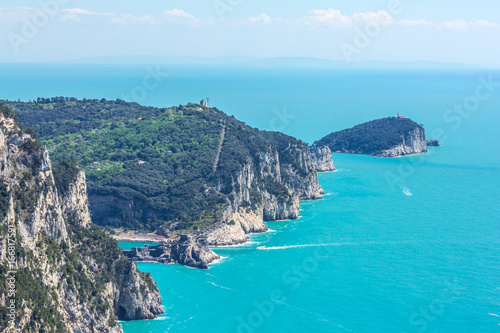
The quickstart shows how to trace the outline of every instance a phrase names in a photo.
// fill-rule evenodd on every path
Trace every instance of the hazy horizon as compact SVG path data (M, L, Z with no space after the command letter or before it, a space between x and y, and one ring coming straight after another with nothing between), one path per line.
M350 65L366 62L427 62L500 68L500 46L497 42L500 29L500 21L495 14L499 12L500 4L492 0L483 0L473 4L458 4L449 0L442 1L438 4L403 0L379 1L362 0L355 3L319 0L290 4L280 1L269 3L264 1L224 0L183 2L176 0L166 2L150 1L147 6L113 0L102 3L96 0L4 0L0 9L0 27L3 37L0 41L0 63L57 63L109 57L134 57L138 58L167 57L209 59L246 57L252 59L295 58L311 58Z
M24 62L16 61L7 61L0 58L0 65L103 65L118 65L145 66L149 65L191 67L218 67L257 68L261 67L278 68L294 67L299 68L330 68L334 69L351 68L379 68L410 69L414 68L425 69L499 69L500 65L486 66L468 63L463 63L432 61L399 61L377 60L355 61L342 61L310 57L274 57L264 58L237 56L202 57L180 56L165 56L157 55L129 56L126 55L122 56L102 56L70 59L54 61L28 61Z

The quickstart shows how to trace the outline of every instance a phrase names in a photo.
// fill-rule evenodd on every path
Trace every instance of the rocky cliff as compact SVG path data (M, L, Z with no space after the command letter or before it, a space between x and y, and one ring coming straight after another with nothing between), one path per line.
M311 154L311 158L313 166L317 172L327 172L336 171L335 167L333 163L332 153L331 149L327 146L319 146L317 147L310 147Z
M24 129L10 109L0 105L0 321L0 331L7 331L13 328L17 331L30 332L123 332L114 319L149 319L162 312L161 299L156 285L150 276L139 272L134 264L124 257L116 242L105 235L103 231L90 222L86 191L85 176L82 170L53 167L46 149L35 139L36 133L30 129Z
M158 291L156 284L149 274L145 275L138 270L136 264L126 259L122 258L114 262L113 266L116 283L116 287L114 287L113 300L113 309L117 319L124 320L153 319L158 315L164 312L161 306L162 299Z
M93 221L99 225L160 233L170 236L184 234L207 236L208 244L232 244L246 241L248 233L268 230L264 221L298 218L300 200L321 199L322 190L318 182L317 172L308 145L301 141L281 133L264 131L251 127L217 109L198 104L183 105L167 108L152 108L122 101L96 100L57 97L50 99L41 98L34 102L8 102L26 123L41 132L41 139L47 143L52 156L58 161L74 159L86 169L89 188L89 201ZM70 134L79 136L78 149L66 136Z
M427 152L427 141L425 137L425 131L421 128L418 127L406 133L401 136L401 143L394 147L383 151L372 155L380 157L395 157L400 156L417 154Z
M223 211L220 222L195 236L204 239L207 244L216 246L237 244L245 242L248 238L247 234L267 231L267 227L264 221L295 219L299 217L300 201L321 199L324 192L319 184L317 175L308 146L303 143L297 143L284 146L269 146L265 151L257 152L257 159L252 159L250 155L241 169L233 179L231 186L232 191L228 196L227 203Z
M134 248L124 252L127 257L135 261L158 262L168 264L181 264L192 267L206 269L210 263L221 258L208 248L205 244L201 244L190 236L186 235L182 235L179 239L169 242L165 242L159 245L153 246L146 246L139 248Z
M352 128L334 132L315 142L313 146L318 148L326 145L334 152L356 154L368 154L379 157L393 157L416 154L427 152L427 146L435 144L436 140L426 140L425 130L422 126L408 118L398 115L398 117L390 117L371 121L355 126Z

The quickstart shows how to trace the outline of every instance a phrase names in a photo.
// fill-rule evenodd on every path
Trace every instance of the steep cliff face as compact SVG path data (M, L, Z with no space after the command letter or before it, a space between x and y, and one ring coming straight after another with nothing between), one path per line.
M123 258L114 262L114 270L117 283L114 292L114 310L117 317L121 320L154 319L157 314L163 313L161 306L162 299L154 282L150 275L146 276L139 272L135 263Z
M311 158L313 166L317 172L330 172L336 170L333 162L332 153L331 149L327 146L321 146L317 147L310 147L311 154Z
M216 246L237 244L245 242L248 238L247 234L252 233L264 232L268 229L264 221L295 219L299 217L300 200L311 200L320 199L324 192L319 184L317 175L307 144L290 144L284 147L269 146L266 150L258 152L256 159L249 158L235 178L232 187L233 191L228 197L228 203L222 215L221 222L210 228L199 236L205 240L208 244Z
M263 220L270 220L294 218L298 216L298 207L300 199L319 199L322 193L307 145L299 140L281 133L257 130L217 109L197 104L182 105L168 108L154 108L117 100L82 100L58 97L49 99L41 98L34 102L8 102L26 123L41 133L41 139L47 143L52 157L58 162L73 158L87 170L89 200L93 222L101 225L153 232L164 229L167 234L178 234L201 232L209 229L228 230L232 239L243 241L245 233L267 230ZM81 136L77 147L67 139L68 133ZM222 229L220 224L235 222Z
M379 153L374 154L374 156L381 157L394 157L408 155L417 154L427 152L427 142L425 136L425 131L421 128L415 128L415 129L404 134L402 137L401 143L395 147L383 151Z
M122 332L121 328L115 321L119 305L133 303L150 311L138 312L132 319L150 318L161 312L161 299L155 284L150 277L138 272L133 264L123 256L115 241L106 236L99 228L90 223L84 173L80 170L76 173L57 174L54 178L53 168L47 150L32 137L36 134L31 130L24 130L17 122L16 116L7 108L0 106L0 313L1 329L15 328L20 331L39 332ZM132 298L135 302L121 300L120 296L128 293L123 286L133 280L141 288ZM134 269L117 276L116 264L124 261ZM63 187L57 186L55 179L65 182ZM59 192L58 188L65 188L64 193Z
M62 198L62 208L65 215L76 220L78 220L80 225L85 228L90 226L91 220L87 195L87 184L86 186L85 172L81 171L77 173L76 179L73 182L69 184L68 189Z

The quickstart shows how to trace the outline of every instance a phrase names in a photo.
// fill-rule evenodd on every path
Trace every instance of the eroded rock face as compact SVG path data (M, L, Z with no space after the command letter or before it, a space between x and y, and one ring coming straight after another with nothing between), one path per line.
M311 155L311 159L313 166L317 172L330 172L336 170L333 162L332 153L331 149L327 146L321 146L317 147L310 147Z
M134 248L128 251L124 251L126 256L132 260L137 261L159 262L169 264L181 264L192 267L206 269L210 263L221 258L219 256L209 249L206 243L202 243L193 239L193 237L186 235L182 235L178 240L167 242L154 246L147 246L140 248Z
M69 185L69 190L65 194L62 200L62 205L64 213L69 217L77 219L82 226L87 227L92 223L91 220L87 195L87 188L85 174L82 170L78 174L75 181Z
M249 159L235 179L233 186L235 190L228 198L228 204L223 213L222 221L199 234L194 236L204 238L209 245L214 246L240 244L246 242L248 238L247 234L263 232L268 230L264 221L270 221L294 219L299 218L300 200L312 200L321 199L324 192L319 183L316 170L313 164L311 154L306 145L297 146L289 145L284 151L279 152L271 146L264 152L259 152L258 165Z
M108 282L103 282L102 270L107 268L104 258L109 255L97 244L94 252L85 253L81 251L83 244L91 244L95 230L90 221L84 172L80 170L69 184L69 189L64 193L59 193L55 183L52 165L46 148L23 131L13 118L6 118L2 113L6 112L0 105L0 198L1 204L0 233L0 266L12 268L8 248L14 246L19 250L15 256L15 270L24 276L20 286L28 295L46 295L43 304L33 303L29 296L25 299L16 298L16 303L20 304L13 327L17 331L39 331L54 332L63 329L70 332L85 333L103 332L112 333L122 332L121 326L113 322L117 309L112 306L120 303L123 298L141 310L135 312L131 319L149 319L162 312L160 295L154 281L136 270L135 264L121 255L114 262L126 262L130 267L129 272L121 274L116 280L112 275ZM102 240L115 249L115 254L122 252L114 242L101 233ZM50 317L32 317L42 306L44 310L50 309ZM3 293L0 297L0 306L4 306L9 297ZM33 320L36 324L34 329L28 327ZM48 321L55 323L59 328L49 326ZM2 284L6 276L2 273L0 280ZM135 290L128 286L138 286ZM9 237L15 241L9 243Z
M248 239L247 234L264 232L268 230L267 226L264 222L262 214L260 210L257 213L251 210L250 207L230 207L225 213L224 220L229 221L210 228L200 236L211 246L220 246L233 245L245 243Z
M288 200L284 200L278 196L269 194L268 192L263 192L263 217L264 221L275 221L284 220L297 219L299 215L300 203L299 197L297 194L289 196Z
M378 157L395 157L400 156L417 154L427 152L427 141L425 136L425 132L422 128L417 128L405 134L402 138L402 142L397 146L393 148L374 155Z
M117 317L122 320L154 319L157 314L163 313L161 306L162 299L151 277L144 278L137 269L136 264L128 260L115 261L115 269L117 281L117 285L114 296L114 310ZM152 289L156 289L156 292L146 292Z

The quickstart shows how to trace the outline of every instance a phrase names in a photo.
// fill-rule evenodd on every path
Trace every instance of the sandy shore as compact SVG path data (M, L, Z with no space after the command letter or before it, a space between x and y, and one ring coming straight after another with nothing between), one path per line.
M120 233L122 234L114 235L109 235L113 238L119 241L140 242L150 242L154 243L156 242L161 243L159 242L167 241L167 238L163 236L151 233L144 234L132 233Z

